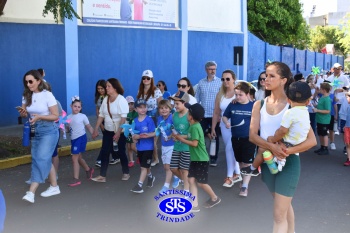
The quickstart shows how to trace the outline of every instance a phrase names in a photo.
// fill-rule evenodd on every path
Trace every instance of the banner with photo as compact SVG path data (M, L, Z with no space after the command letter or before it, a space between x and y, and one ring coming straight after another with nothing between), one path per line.
M82 22L86 24L100 24L113 25L145 27L168 28L174 28L177 26L178 12L178 0L84 0L82 4L83 12L83 17Z

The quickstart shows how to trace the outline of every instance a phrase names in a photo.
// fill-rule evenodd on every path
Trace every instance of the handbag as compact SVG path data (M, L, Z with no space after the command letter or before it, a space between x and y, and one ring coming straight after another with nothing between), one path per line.
M117 133L119 126L119 122L115 122L112 117L112 115L110 111L109 96L107 98L107 109L110 117L113 123L114 127L114 132Z

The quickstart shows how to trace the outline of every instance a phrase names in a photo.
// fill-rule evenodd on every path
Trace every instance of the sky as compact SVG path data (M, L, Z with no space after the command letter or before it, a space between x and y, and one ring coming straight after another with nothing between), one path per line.
M316 5L315 13L314 16L317 16L325 14L329 12L333 12L336 11L336 0L299 0L299 2L304 4L303 11L303 15L304 17L309 16L312 10L313 5Z

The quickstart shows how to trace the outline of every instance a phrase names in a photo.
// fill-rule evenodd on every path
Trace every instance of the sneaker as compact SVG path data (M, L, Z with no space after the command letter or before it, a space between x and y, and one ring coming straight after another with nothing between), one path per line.
M241 174L237 174L236 178L234 175L233 182L234 183L236 183L242 181L242 177Z
M159 159L158 161L153 161L151 164L152 167L157 165L159 163Z
M200 210L199 206L195 206L197 207L192 207L192 210L190 211L195 212L200 212Z
M210 159L210 166L212 167L216 167L217 165L216 159Z
M146 187L150 187L149 188L153 187L153 184L155 180L155 176L153 175L152 177L148 177L148 181Z
M329 153L328 149L324 149L322 150L316 154L320 155L329 155Z
M242 175L253 176L258 176L260 174L259 169L252 170L250 166L246 166L248 167L241 168L241 173Z
M217 199L214 201L210 200L212 199L210 197L209 199L204 205L205 208L211 208L220 203L221 201L221 200L218 196Z
M34 203L34 198L35 196L33 192L29 191L27 191L25 196L23 196L22 200L29 201L27 202Z
M31 178L30 177L27 181L24 182L29 185L32 183Z
M233 180L231 179L233 178L227 177L225 180L224 184L223 185L224 187L231 188L234 184Z
M121 179L122 181L126 181L129 180L130 176L129 174L123 174Z
M134 166L135 162L134 161L130 161L128 164L129 169L130 168Z
M318 153L323 150L321 149L323 148L318 148L320 149L315 150L314 153Z
M161 190L158 192L161 194L163 194L165 191L166 193L169 188L165 186L163 186Z
M97 167L101 167L101 161L96 161L95 166Z
M175 189L176 188L179 186L180 180L178 177L173 177L172 187Z
M111 159L109 163L110 165L114 165L115 164L120 163L120 159Z
M330 143L330 149L332 150L336 150L336 148L335 143Z
M334 134L336 135L340 135L339 131L335 131Z
M136 186L132 189L129 191L136 193L143 193L144 192L142 188L143 187L140 187L137 183Z
M98 176L94 178L91 178L91 180L96 182L105 183L106 181L106 177Z
M51 196L60 194L60 190L58 185L54 187L50 185L50 187L45 191L41 193L41 196L44 197L49 197Z
M77 186L81 184L81 181L78 179L73 179L68 185L68 186L73 187Z
M93 175L94 171L94 170L91 166L89 170L90 171L86 171L86 175L87 179L91 179Z
M344 164L344 166L350 166L350 160L348 158L347 160Z
M343 151L344 154L347 154L346 146L344 146Z
M241 187L240 189L239 196L246 197L247 197L248 193L248 189L245 187Z

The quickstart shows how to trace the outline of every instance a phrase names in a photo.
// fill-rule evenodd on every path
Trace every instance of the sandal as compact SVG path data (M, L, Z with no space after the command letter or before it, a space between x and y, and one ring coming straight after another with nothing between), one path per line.
M232 178L228 177L225 179L225 181L223 185L224 187L228 187L229 188L233 186L234 184L234 180L233 182Z
M96 182L105 183L106 181L106 177L98 176L96 177L91 179L91 180Z

